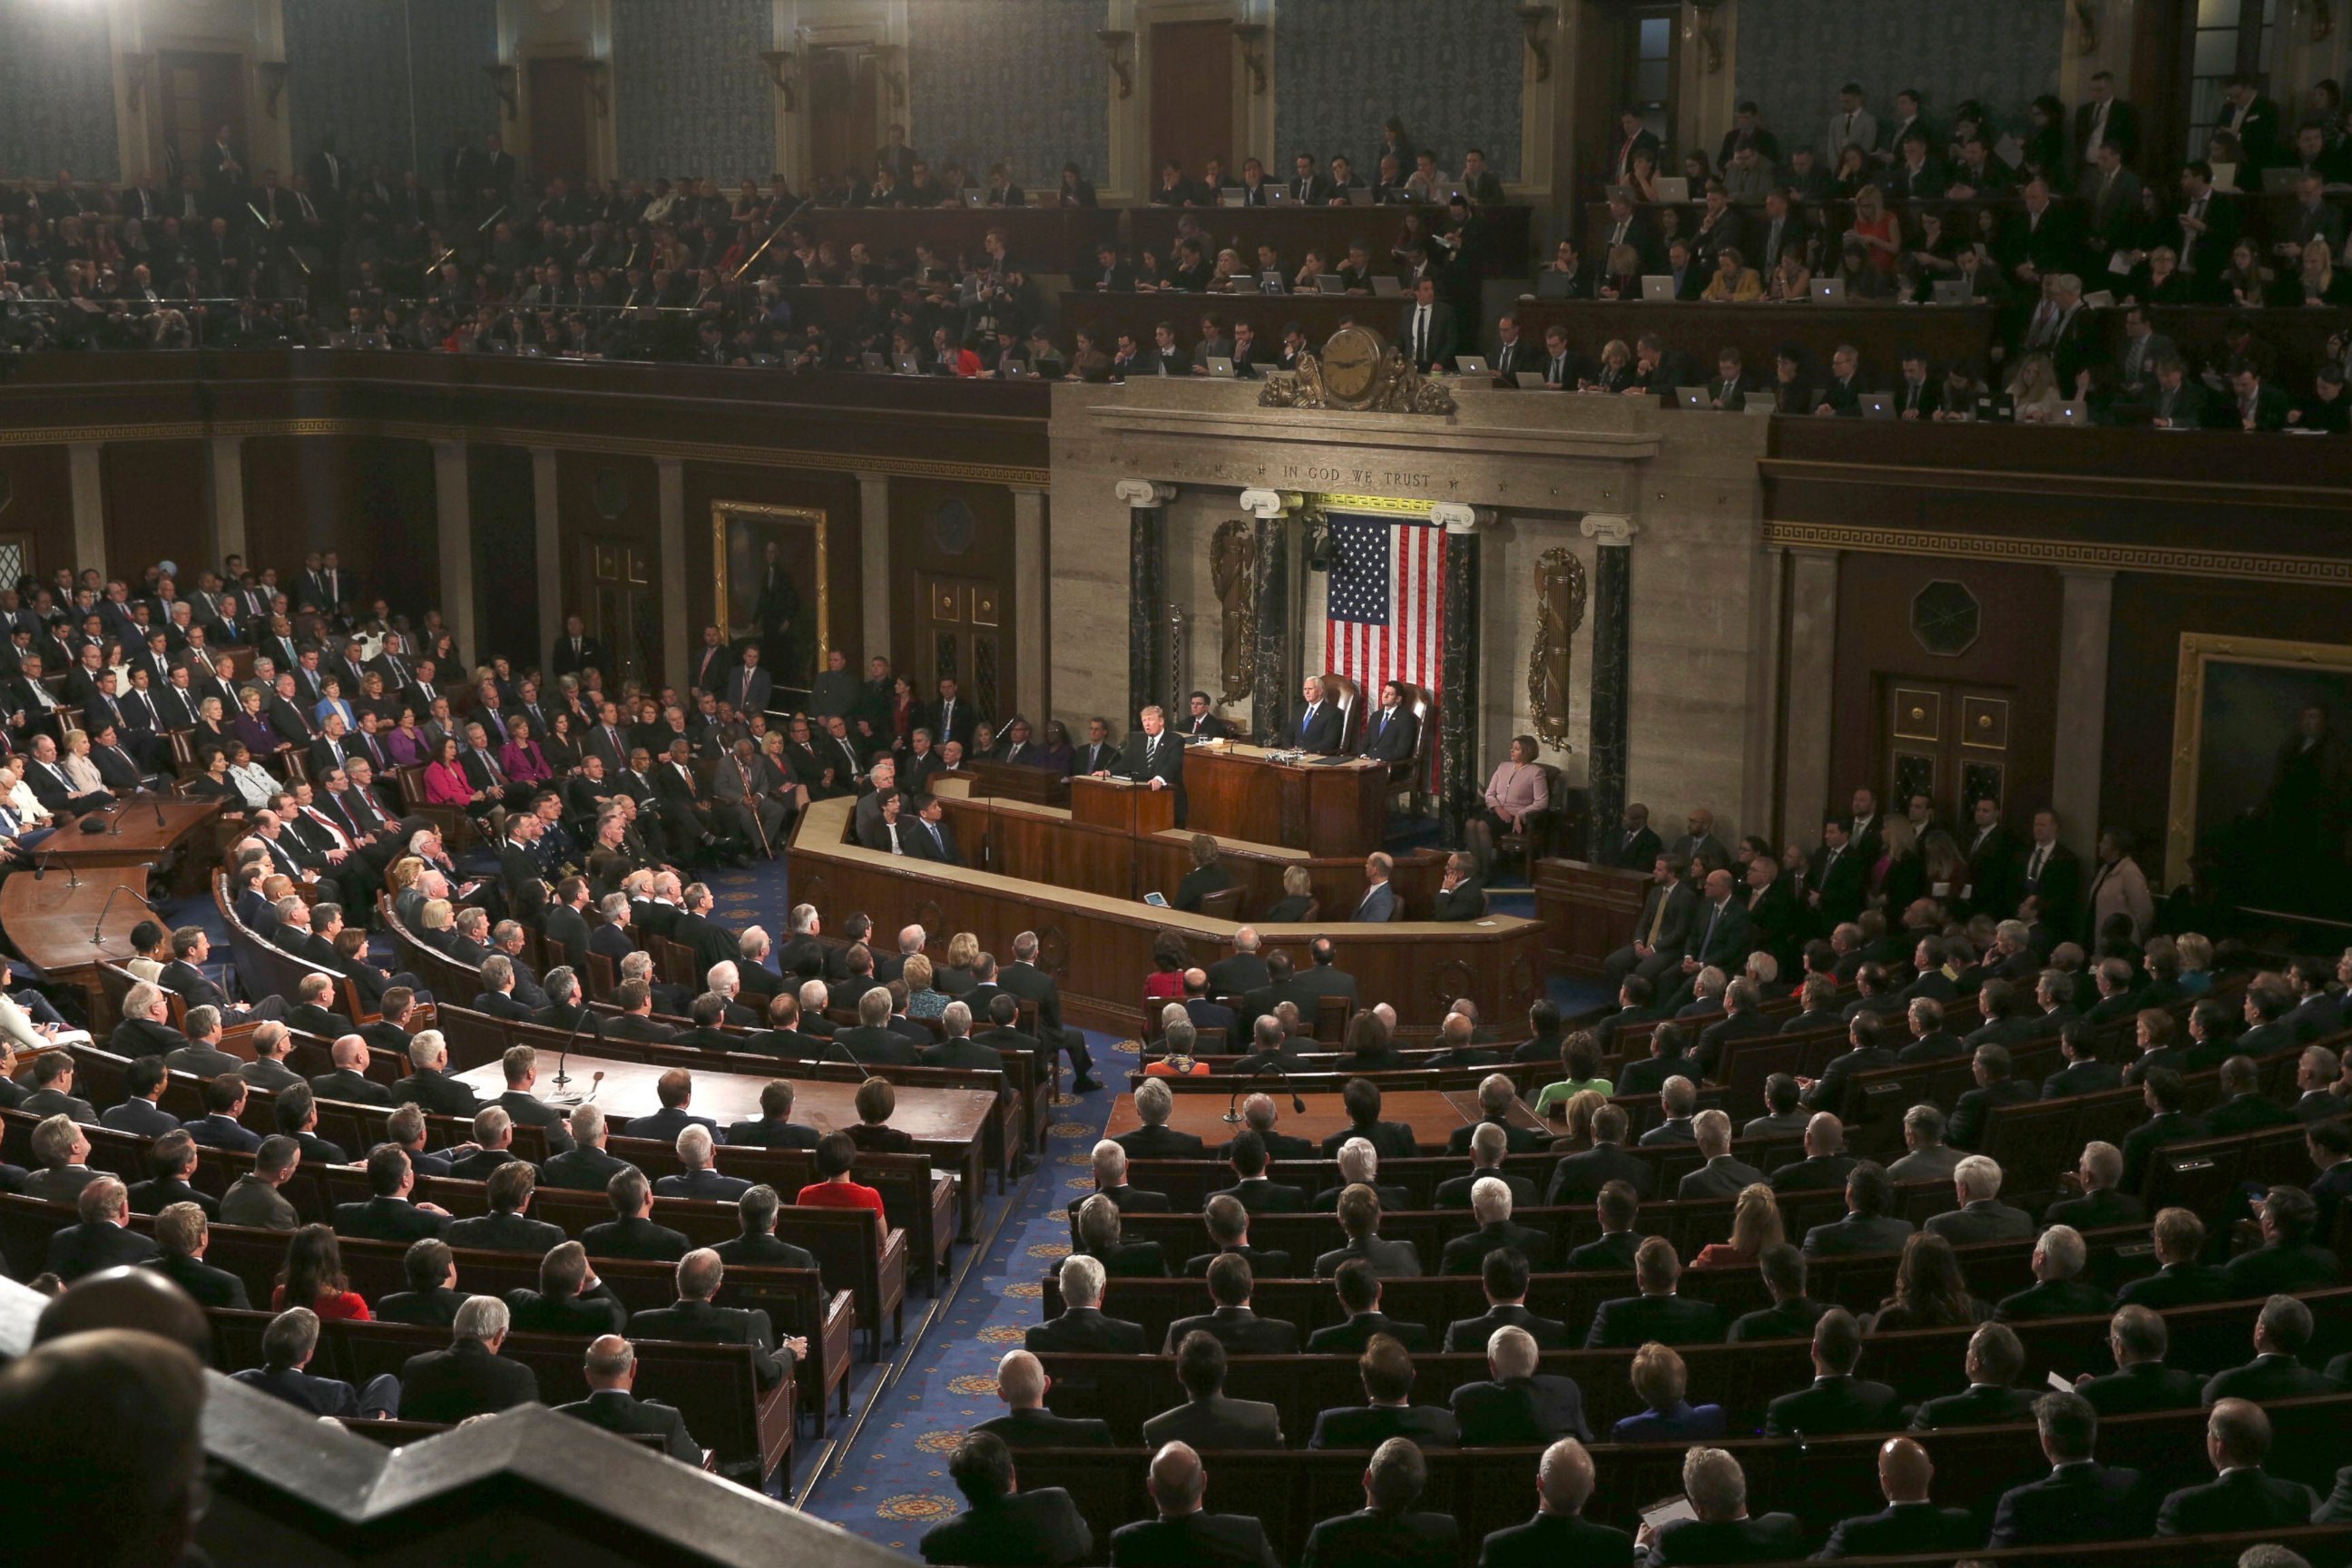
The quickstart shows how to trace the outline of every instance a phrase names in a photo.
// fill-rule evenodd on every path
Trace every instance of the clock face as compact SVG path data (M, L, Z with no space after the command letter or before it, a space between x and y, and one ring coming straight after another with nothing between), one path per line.
M1370 395L1383 353L1383 346L1376 335L1362 327L1349 326L1334 334L1325 344L1321 363L1321 377L1328 394L1343 402L1362 399Z
M1980 632L1981 606L1965 584L1948 579L1927 583L1915 596L1911 610L1911 629L1922 647L1930 654L1956 658L1971 647Z

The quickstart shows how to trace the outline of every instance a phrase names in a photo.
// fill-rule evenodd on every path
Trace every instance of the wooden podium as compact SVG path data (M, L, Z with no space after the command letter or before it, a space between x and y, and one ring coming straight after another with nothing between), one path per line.
M1274 761L1276 754L1258 747L1212 745L1192 748L1187 754L1187 784L1192 828L1216 836L1299 849L1319 858L1360 858L1381 847L1387 830L1388 766L1354 760L1311 759L1298 763Z
M1105 780L1081 774L1071 779L1070 812L1074 822L1115 829L1131 836L1146 836L1174 827L1174 792L1116 778Z

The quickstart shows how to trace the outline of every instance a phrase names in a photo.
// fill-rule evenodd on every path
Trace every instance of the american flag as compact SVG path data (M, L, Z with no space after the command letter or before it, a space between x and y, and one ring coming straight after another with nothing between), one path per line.
M1363 691L1367 712L1376 705L1381 682L1393 679L1422 687L1435 697L1441 682L1440 638L1444 589L1444 531L1423 520L1333 512L1328 521L1330 550L1325 668L1355 680ZM1428 748L1433 779L1437 747Z

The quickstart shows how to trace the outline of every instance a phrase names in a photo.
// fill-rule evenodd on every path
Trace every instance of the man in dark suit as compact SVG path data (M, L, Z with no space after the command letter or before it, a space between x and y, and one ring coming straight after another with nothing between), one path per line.
M133 1266L155 1259L159 1254L155 1241L124 1228L131 1212L127 1188L118 1177L100 1174L84 1184L75 1200L80 1223L53 1230L48 1238L46 1267L68 1283L109 1268Z
M262 1340L263 1365L232 1373L233 1380L292 1405L315 1417L380 1417L394 1415L402 1403L401 1383L387 1373L371 1380L364 1393L340 1380L313 1376L305 1371L316 1352L320 1326L318 1317L308 1308L282 1311L265 1330Z
M1603 1302L1596 1311L1585 1341L1586 1348L1630 1348L1653 1341L1668 1345L1720 1342L1724 1327L1720 1310L1711 1302L1681 1299L1675 1290L1682 1268L1670 1241L1654 1236L1643 1241L1634 1254L1634 1274L1640 1295Z
M1992 1040L1975 1045L1971 1071L1978 1086L1963 1093L1955 1106L1948 1130L1947 1140L1952 1146L1971 1151L1982 1147L1990 1113L1998 1107L2032 1102L2039 1097L2038 1086L2029 1079L2014 1076L2011 1047Z
M1183 742L1167 730L1164 710L1154 704L1141 710L1139 730L1130 734L1115 764L1091 775L1097 778L1119 777L1154 789L1172 791L1175 826L1182 828L1188 817L1183 779Z
M1045 1323L1033 1324L1025 1331L1024 1347L1032 1352L1083 1352L1135 1354L1147 1353L1146 1339L1141 1326L1106 1316L1100 1307L1106 1272L1099 1259L1075 1255L1063 1260L1058 1275L1064 1311Z
M1889 1215L1895 1191L1886 1171L1874 1162L1858 1162L1848 1171L1844 1186L1849 1212L1843 1218L1811 1227L1803 1240L1803 1253L1806 1258L1847 1256L1900 1251L1916 1228L1911 1221Z
M1997 1201L2003 1177L1999 1163L1978 1154L1964 1158L1955 1169L1953 1179L1960 1207L1931 1216L1923 1227L1959 1247L1978 1242L2021 1238L2033 1234L2036 1226L2030 1213Z
M448 1350L424 1352L408 1359L400 1373L400 1409L404 1419L455 1424L472 1415L497 1412L540 1399L536 1377L528 1365L500 1357L498 1353L509 1332L510 1315L504 1301L495 1297L475 1296L460 1309L452 1326L452 1343Z
M584 1104L573 1110L570 1119L570 1134L576 1146L563 1153L551 1156L541 1167L542 1182L551 1187L576 1191L606 1191L613 1176L635 1167L605 1152L606 1126L602 1108Z
M1927 1400L1916 1408L1909 1428L1916 1432L1954 1427L1992 1426L2024 1420L2032 1406L2032 1393L2013 1386L2026 1361L2023 1347L2014 1331L2002 1323L1987 1322L1978 1328L1969 1341L1964 1365L1969 1385L1960 1393Z
M520 1286L506 1293L514 1331L582 1337L622 1333L627 1320L627 1310L607 1285L594 1276L583 1244L569 1240L550 1249L540 1262L537 1289Z
M1037 1447L1110 1447L1112 1441L1110 1429L1105 1420L1060 1416L1045 1409L1045 1396L1050 1382L1036 1356L1025 1349L1016 1349L1001 1357L997 1378L1000 1394L1008 1406L1006 1414L975 1425L972 1430L992 1434L1011 1448Z
M1274 1183L1264 1175L1267 1163L1267 1150L1264 1136L1253 1128L1246 1128L1227 1145L1227 1156L1237 1179L1234 1184L1212 1196L1231 1196L1251 1214L1299 1212L1307 1207L1307 1194L1300 1188Z
M1135 1091L1134 1103L1143 1125L1113 1140L1131 1158L1198 1158L1204 1151L1199 1136L1171 1130L1166 1124L1174 1106L1173 1094L1162 1081L1149 1079Z
M1343 742L1343 715L1339 702L1327 689L1322 676L1308 676L1303 683L1300 710L1270 742L1279 749L1328 754L1339 752Z
M410 1201L415 1177L409 1155L395 1144L382 1144L370 1152L366 1168L373 1196L365 1201L337 1205L332 1224L338 1236L406 1243L424 1237L441 1236L450 1223L450 1214L437 1205Z
M1535 1336L1523 1327L1505 1323L1483 1342L1491 1380L1462 1384L1454 1390L1450 1402L1463 1447L1511 1447L1546 1444L1562 1436L1590 1438L1581 1392L1574 1380L1564 1375L1538 1375L1541 1350Z
M1815 1111L1804 1125L1804 1158L1780 1166L1770 1173L1769 1185L1779 1194L1843 1186L1855 1166L1853 1158L1845 1153L1843 1123L1832 1111Z
M2273 1295L2263 1305L2252 1332L2254 1358L2251 1363L2217 1373L2203 1385L2201 1401L2209 1405L2229 1397L2261 1403L2340 1393L2343 1387L2334 1378L2313 1370L2302 1361L2312 1338L2314 1324L2309 1306L2294 1296Z
M1315 1261L1315 1278L1332 1278L1342 1264L1359 1258L1370 1264L1377 1275L1386 1278L1417 1277L1423 1272L1418 1253L1412 1242L1385 1240L1376 1234L1383 1205L1370 1186L1352 1183L1339 1194L1336 1212L1348 1240L1345 1246L1319 1255Z
M2263 1467L2272 1445L2271 1423L2262 1406L2243 1398L2225 1398L2214 1405L2208 1419L2206 1449L2219 1478L2211 1483L2179 1489L2165 1497L2156 1517L2155 1532L2158 1537L2214 1534L2286 1528L2309 1522L2320 1499L2306 1485L2271 1475Z
M1496 1172L1477 1176L1469 1197L1473 1214L1480 1222L1477 1229L1444 1242L1439 1272L1449 1276L1480 1273L1495 1252L1507 1250L1517 1254L1523 1262L1540 1268L1549 1265L1552 1237L1548 1231L1513 1223L1511 1217L1517 1199L1513 1190Z
M1633 1230L1639 1203L1630 1184L1614 1180L1605 1184L1594 1202L1602 1234L1596 1239L1571 1249L1564 1263L1569 1272L1617 1272L1633 1268L1643 1238Z
M652 1261L678 1262L690 1249L685 1235L655 1223L650 1217L653 1202L651 1184L643 1173L629 1165L612 1177L605 1191L616 1218L591 1227L581 1237L592 1257L635 1258ZM592 1146L582 1133L583 1150Z
M1244 1515L1207 1513L1202 1506L1208 1479L1198 1454L1185 1443L1170 1443L1152 1457L1147 1488L1159 1513L1155 1519L1124 1525L1113 1531L1109 1556L1114 1568L1276 1568L1276 1559L1259 1521Z
M1654 986L1664 983L1685 950L1699 904L1698 893L1683 880L1671 856L1654 851L1647 868L1654 878L1627 945L1612 952L1603 963L1607 983L1622 988L1628 977L1637 975ZM1620 998L1628 1008L1635 1004Z
M454 1221L443 1234L451 1247L541 1255L566 1239L560 1226L529 1218L526 1213L539 1179L536 1168L521 1160L510 1160L491 1171L487 1181L489 1213Z
M1377 708L1366 717L1359 753L1370 760L1395 764L1410 761L1416 752L1419 719L1414 711L1404 703L1403 689L1395 681L1382 684Z
M1675 1521L1654 1529L1645 1525L1636 1541L1649 1549L1649 1562L1660 1564L1777 1561L1803 1555L1803 1531L1795 1516L1782 1511L1753 1516L1748 1511L1746 1480L1737 1458L1722 1448L1694 1448L1684 1466L1685 1491L1696 1517Z
M1811 1355L1816 1375L1811 1387L1772 1399L1767 1410L1763 1436L1811 1437L1895 1430L1901 1425L1902 1401L1889 1385L1858 1378L1853 1373L1863 1349L1862 1331L1852 1313L1834 1306L1820 1318L1813 1328Z
M1093 1550L1094 1533L1066 1490L1056 1487L1019 1491L1013 1456L1007 1445L992 1432L976 1430L967 1433L950 1456L948 1471L966 1501L965 1512L926 1531L919 1544L925 1562L940 1564L966 1564L980 1568L1065 1568L1087 1561Z
M2164 1363L2169 1346L2168 1330L2163 1316L2144 1306L2127 1305L2118 1308L2110 1321L2108 1346L2118 1371L2102 1375L2077 1377L2075 1390L2103 1416L2191 1408L2202 1404L2203 1379L2198 1374Z
M636 1363L633 1345L618 1334L605 1334L592 1341L586 1352L583 1372L591 1392L587 1399L556 1406L557 1413L571 1415L609 1431L629 1436L653 1436L662 1439L663 1451L675 1460L699 1467L703 1451L691 1435L681 1414L671 1405L634 1396L633 1389Z
M1775 1305L1745 1314L1733 1321L1726 1342L1738 1343L1753 1341L1808 1336L1827 1307L1807 1296L1807 1266L1803 1254L1796 1247L1785 1244L1765 1247L1759 1258L1759 1273Z
M1880 1447L1878 1467L1880 1486L1888 1506L1875 1514L1847 1519L1836 1525L1822 1555L1829 1559L1971 1551L1979 1544L1983 1531L1968 1509L1938 1509L1930 1500L1935 1468L1926 1450L1910 1437L1895 1437Z
M1423 1447L1456 1447L1458 1429L1452 1413L1433 1405L1414 1405L1409 1403L1414 1374L1411 1355L1393 1336L1374 1335L1359 1356L1359 1372L1368 1402L1364 1406L1325 1409L1318 1415L1307 1447L1351 1449L1374 1447L1392 1437L1405 1437Z
M1172 1338L1176 1349L1178 1379L1187 1396L1184 1403L1147 1419L1143 1426L1144 1443L1154 1450L1174 1441L1184 1443L1198 1450L1221 1449L1273 1450L1285 1447L1276 1405L1231 1398L1223 1392L1227 1369L1228 1347L1213 1331L1199 1327Z
M1422 1449L1406 1437L1391 1437L1379 1445L1362 1476L1366 1507L1353 1513L1318 1523L1311 1531L1300 1561L1304 1564L1390 1563L1448 1563L1458 1557L1458 1524L1449 1513L1412 1510L1426 1487L1428 1465Z
M1633 1556L1633 1540L1625 1532L1585 1521L1580 1514L1595 1489L1594 1462L1579 1439L1563 1436L1545 1450L1537 1470L1538 1510L1528 1522L1496 1531L1485 1537L1480 1554L1481 1568L1560 1568L1564 1564L1591 1564L1593 1568L1630 1568Z
M2039 1319L2088 1315L2105 1312L2114 1305L2110 1294L2080 1277L2088 1258L2083 1236L2070 1225L2053 1225L2041 1233L2030 1265L2037 1283L2000 1300L1995 1314L2000 1321L2011 1322Z
M1631 1197L1647 1197L1654 1185L1656 1165L1629 1152L1622 1145L1630 1122L1622 1106L1605 1105L1593 1117L1593 1148L1563 1157L1555 1167L1544 1195L1545 1205L1555 1206L1596 1198L1612 1183L1624 1184Z
M1342 1264L1334 1278L1335 1292L1347 1315L1342 1322L1314 1331L1308 1337L1307 1352L1316 1354L1361 1352L1375 1336L1386 1335L1411 1351L1433 1350L1435 1342L1427 1326L1390 1319L1380 1308L1381 1289L1379 1277L1360 1259Z
M1457 351L1457 331L1453 305L1438 299L1436 279L1424 274L1416 285L1413 300L1401 319L1395 342L1416 371L1425 374L1438 367L1450 367Z
M187 1291L203 1307L244 1310L251 1308L247 1289L240 1277L202 1261L208 1244L207 1215L194 1202L183 1201L168 1205L155 1215L154 1236L161 1253L147 1265Z
M480 1109L472 1089L447 1076L447 1049L438 1030L425 1030L411 1037L408 1052L413 1072L392 1086L395 1103L416 1103L431 1113L470 1118ZM335 1033L338 1037L351 1032L348 1025Z
M677 1270L677 1300L669 1307L637 1311L630 1319L630 1332L636 1337L748 1346L760 1388L772 1388L790 1377L794 1362L806 1352L806 1340L793 1336L777 1337L765 1310L716 1307L711 1301L723 1281L725 1266L716 1250L698 1247L679 1259Z
M769 1081L761 1090L761 1119L730 1124L724 1140L729 1146L752 1146L814 1150L819 1139L814 1127L790 1121L796 1092L791 1080L779 1079Z
M1433 1206L1442 1209L1469 1209L1477 1182L1490 1178L1503 1183L1515 1206L1536 1207L1540 1200L1539 1191L1532 1178L1506 1172L1503 1162L1511 1148L1507 1129L1500 1124L1488 1123L1471 1129L1467 1145L1472 1163L1469 1172L1440 1182L1433 1197Z
M1812 856L1809 879L1808 901L1827 927L1854 920L1862 908L1868 869L1868 859L1851 844L1845 821L1832 817L1824 823L1822 844Z

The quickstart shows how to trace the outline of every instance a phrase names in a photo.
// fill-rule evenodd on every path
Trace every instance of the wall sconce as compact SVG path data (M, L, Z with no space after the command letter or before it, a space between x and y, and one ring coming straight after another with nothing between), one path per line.
M1265 24L1235 22L1232 26L1232 35L1242 50L1243 63L1251 74L1253 83L1251 90L1254 96L1263 96L1267 92L1268 81L1265 62L1259 53L1268 29Z
M256 65L265 94L265 110L269 118L275 121L289 69L289 63L282 61L260 61Z
M611 104L609 79L610 62L603 59L589 58L583 61L587 89L598 117L602 118L609 114Z
M1135 33L1127 30L1098 29L1096 36L1106 50L1108 66L1118 80L1118 96L1123 100L1131 97L1134 82L1132 64L1126 58L1124 50L1135 41Z
M787 71L796 58L793 50L761 50L759 58L767 65L774 86L782 95L783 109L788 114L795 110L794 80Z
M129 107L133 113L143 112L143 91L146 77L155 59L154 54L126 53L121 58L126 86L126 96Z
M1520 5L1516 11L1523 29L1526 46L1535 58L1537 82L1548 81L1551 74L1551 61L1547 34L1557 14L1556 8L1550 5L1529 4Z
M2071 9L2074 25L2074 46L2078 56L2093 55L2099 48L2101 15L2099 0L2071 0Z
M1695 36L1704 50L1702 68L1705 74L1719 74L1724 67L1723 40L1719 12L1723 0L1690 0L1694 15L1691 27L1685 36Z
M875 51L880 76L889 90L893 107L903 107L907 101L906 52L904 45L878 45Z
M493 91L504 107L506 120L512 121L517 118L519 111L517 67L510 63L492 63L483 65L481 68Z

